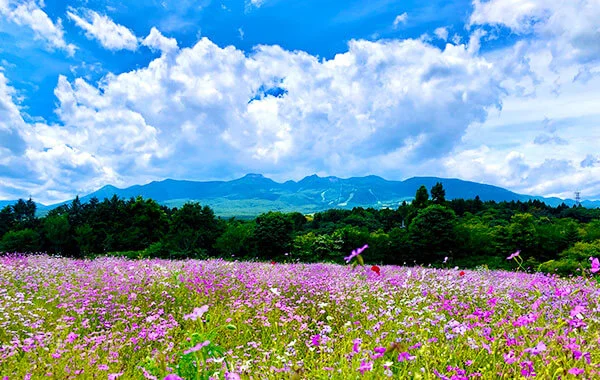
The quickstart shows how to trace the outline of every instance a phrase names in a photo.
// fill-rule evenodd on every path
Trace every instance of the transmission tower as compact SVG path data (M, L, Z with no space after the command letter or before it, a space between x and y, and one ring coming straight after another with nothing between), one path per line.
M576 205L579 206L581 205L581 192L579 191L575 191L575 197Z

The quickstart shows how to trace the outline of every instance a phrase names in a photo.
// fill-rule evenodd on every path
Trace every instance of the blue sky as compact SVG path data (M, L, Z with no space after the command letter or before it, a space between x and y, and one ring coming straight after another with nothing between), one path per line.
M122 187L167 178L203 180L236 178L248 172L260 172L276 180L298 179L314 173L344 177L376 174L392 180L424 175L462 178L501 186L523 193L569 197L578 189L588 199L600 198L600 112L597 105L600 100L600 5L594 0L566 1L518 0L430 1L312 1L251 0L241 1L84 1L0 0L0 200L31 196L44 203L62 201L109 184Z

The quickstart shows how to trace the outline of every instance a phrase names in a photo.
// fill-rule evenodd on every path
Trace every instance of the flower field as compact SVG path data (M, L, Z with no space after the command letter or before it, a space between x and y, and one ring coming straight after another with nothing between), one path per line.
M0 379L77 378L120 379L325 379L438 378L442 379L553 378L600 378L600 288L594 279L587 277L564 279L540 274L383 266L346 266L323 264L242 263L216 260L202 261L129 260L113 258L75 260L45 256L0 256Z

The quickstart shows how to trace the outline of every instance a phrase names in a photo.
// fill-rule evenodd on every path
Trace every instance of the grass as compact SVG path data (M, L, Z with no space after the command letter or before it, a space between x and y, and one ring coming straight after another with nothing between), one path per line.
M311 379L396 378L485 379L538 377L543 378L594 378L599 376L600 349L600 290L596 281L588 277L564 279L547 275L485 270L477 271L383 266L379 275L368 266L351 267L328 264L283 264L206 261L129 260L117 258L74 260L44 256L11 256L0 258L0 374L8 379L60 378L161 379L173 374L186 379Z

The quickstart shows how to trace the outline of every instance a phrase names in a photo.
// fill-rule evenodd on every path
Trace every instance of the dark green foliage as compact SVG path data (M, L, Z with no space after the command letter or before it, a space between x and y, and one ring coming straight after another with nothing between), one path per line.
M456 244L455 224L456 218L455 214L452 210L440 205L431 205L424 209L419 211L417 215L412 221L409 227L409 241L412 247L413 256L419 263L434 262L447 256L452 256L452 251Z
M431 188L431 194L432 202L435 204L439 204L443 205L446 201L445 196L446 194L444 189L442 183L438 182Z
M0 252L19 252L30 253L39 252L41 246L39 233L31 229L22 229L24 230L10 231L5 234L0 242Z
M280 258L290 251L293 240L294 224L288 215L278 212L267 212L269 213L259 215L256 219L256 224L252 240L256 251L257 257L268 260Z
M420 209L427 207L429 196L427 189L424 185L418 189L416 193L415 198L412 204L415 208Z
M172 254L183 257L207 257L214 252L213 246L224 229L224 225L215 215L212 209L207 206L202 206L198 203L187 203L181 208L174 212L167 240L169 248L174 251Z
M240 258L238 259L250 258L252 254L251 244L254 233L255 224L254 221L248 222L240 222L235 220L228 223L224 231L216 240L214 246L221 257L228 258Z
M187 203L178 208L165 207L150 199L137 198L121 199L115 196L101 201L95 198L83 203L78 198L49 212L45 217L35 218L35 202L21 200L0 210L0 251L36 252L41 251L76 257L92 257L100 255L119 255L131 258L161 257L174 259L219 257L227 259L316 262L323 261L340 263L354 249L368 243L369 247L362 256L366 264L432 265L441 267L445 256L449 258L445 266L484 267L491 269L516 269L515 262L505 260L509 254L520 248L524 267L563 275L585 273L590 267L589 257L600 257L600 210L566 206L550 207L539 201L484 202L478 198L445 200L445 191L441 183L428 183L431 187L431 201L426 188L421 186L413 203L402 202L397 208L373 208L333 209L313 214L271 212L262 214L253 220L220 220L210 207L196 203Z
M48 216L44 219L43 228L44 235L51 252L54 253L62 253L65 248L71 239L69 219L67 215L63 214L64 215L56 215Z

